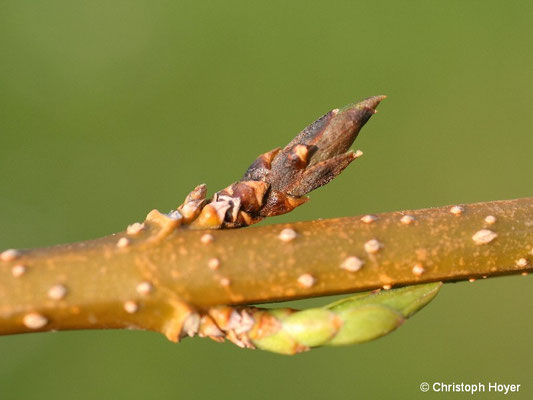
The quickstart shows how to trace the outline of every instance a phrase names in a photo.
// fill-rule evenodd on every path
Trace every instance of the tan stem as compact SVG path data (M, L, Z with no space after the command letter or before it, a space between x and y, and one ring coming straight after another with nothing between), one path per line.
M195 310L201 311L216 305L248 304L296 299L434 281L453 281L531 272L533 240L533 197L452 207L386 213L370 217L352 217L230 230L192 230L171 224L163 225L147 220L142 230L136 234L126 232L91 241L32 250L6 251L0 256L0 334L58 329L124 328L134 327L162 332L175 341L189 325L193 331L198 322Z

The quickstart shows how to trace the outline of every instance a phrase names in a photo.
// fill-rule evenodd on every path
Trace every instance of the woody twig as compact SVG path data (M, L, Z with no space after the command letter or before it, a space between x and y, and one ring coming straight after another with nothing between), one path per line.
M343 311L316 311L300 314L293 310L264 311L246 306L253 304L443 281L472 280L507 274L526 274L532 269L530 261L533 242L533 198L439 208L238 229L255 223L264 218L288 212L307 201L306 193L329 182L362 153L349 150L360 129L374 113L383 96L375 96L341 110L333 110L306 128L285 147L261 155L248 169L243 178L208 198L205 184L195 188L175 210L169 213L152 210L143 222L133 223L123 232L96 240L31 250L6 250L0 254L0 334L72 329L131 328L159 331L173 341L198 334L218 340L226 338L247 347L255 346L284 353L295 353L315 346L369 340L393 329L435 295L439 284L413 289L390 289L393 303L379 304L384 297L367 296L373 303L348 302L350 308ZM334 339L344 325L356 327L349 340ZM296 332L311 332L314 326L322 326L318 336L286 338ZM322 324L309 324L311 314ZM374 331L363 321L374 321ZM281 337L285 347L273 340ZM360 336L361 330L372 334Z

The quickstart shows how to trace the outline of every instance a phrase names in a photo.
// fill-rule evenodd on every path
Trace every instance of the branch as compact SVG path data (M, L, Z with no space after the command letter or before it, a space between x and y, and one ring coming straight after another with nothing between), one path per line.
M529 259L533 243L533 198L306 222L239 229L269 216L282 214L305 202L308 192L330 181L361 153L348 150L361 128L374 113L383 96L368 98L341 111L333 110L304 130L282 150L277 149L260 156L249 168L242 179L206 199L206 186L199 185L174 212L167 214L152 210L144 222L131 224L126 231L96 240L31 250L6 250L0 254L0 334L72 329L137 328L158 331L175 341L186 335L200 334L218 340L225 337L237 343L268 348L264 334L251 334L269 325L269 337L285 330L286 320L294 311L268 311L237 306L432 282L483 278L507 274L526 273L532 269ZM317 345L328 344L342 326L351 324L328 313L309 311L308 315L323 314L332 321L341 321L340 325L327 325L336 333ZM281 352L289 353L310 347L303 341L295 341ZM401 299L406 291L390 290L393 299ZM239 334L228 324L232 317L238 319ZM427 289L431 299L439 288L431 284ZM402 314L402 310L392 308L392 316ZM311 324L302 324L300 328L309 332ZM427 304L416 298L413 304ZM377 320L381 311L374 309Z

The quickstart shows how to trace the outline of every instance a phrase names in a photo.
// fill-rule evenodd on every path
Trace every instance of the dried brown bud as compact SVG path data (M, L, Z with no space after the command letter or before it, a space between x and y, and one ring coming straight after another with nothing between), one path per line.
M203 208L199 216L191 223L191 227L196 227L200 228L213 229L219 228L223 223L225 218L226 212L231 206L230 202L226 201L217 201L208 204Z
M328 113L305 129L288 144L284 149L277 153L271 163L271 170L265 180L271 185L272 189L291 195L299 197L325 184L339 174L352 161L356 158L352 154L346 153L361 129L371 116L375 113L375 109L384 98L384 96L375 96L350 106L339 112L335 110ZM305 146L311 156L306 169L299 168L293 164L295 149L299 146ZM301 178L312 166L316 166L313 172L307 174L305 179ZM340 162L339 167L332 166L336 162ZM328 160L333 160L329 163L324 162Z
M268 183L257 181L245 181L243 182L238 182L230 186L232 194L232 196L240 198L241 202L241 209L247 212L257 213L264 204L264 196L268 189Z
M178 211L180 212L184 219L185 223L189 223L198 217L203 208L206 203L206 184L201 184L188 194L183 204L178 207Z
M269 172L271 168L271 163L273 159L276 155L282 148L276 148L266 153L262 154L250 165L248 169L244 175L242 180L245 181L251 180L258 181L264 180L264 179Z
M238 197L234 197L222 194L216 194L214 198L215 202L226 202L229 204L229 208L226 211L225 217L225 221L234 222L237 218L241 205L241 199Z
M202 184L197 186L187 195L187 196L184 202L185 203L195 200L205 200L206 198L206 193L207 191L206 184Z
M206 190L205 185L200 185L188 195L183 205L178 208L184 219L193 228L235 228L255 223L266 217L287 213L308 200L305 195L311 191L326 184L337 176L354 160L363 153L348 150L364 125L375 112L376 107L386 96L374 96L341 110L333 110L317 120L302 131L282 151L278 148L259 156L249 167L242 180L231 185L215 194L210 202L206 202L205 197Z
M298 185L292 189L290 193L294 196L302 196L315 189L328 183L341 173L351 162L357 158L356 153L352 151L350 151L318 163L305 170L302 174Z
M250 214L246 212L242 211L240 213L240 218L242 218L243 223L239 226L247 226L252 225L259 222L264 219L264 217L258 216L254 217Z
M306 197L295 197L291 196L279 191L271 191L267 199L267 202L260 212L260 215L264 217L271 216L281 215L287 213L291 211L298 206L310 200Z

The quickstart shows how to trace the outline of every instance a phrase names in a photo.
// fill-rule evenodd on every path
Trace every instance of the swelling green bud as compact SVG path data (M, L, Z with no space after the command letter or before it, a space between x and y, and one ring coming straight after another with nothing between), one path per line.
M261 349L284 354L293 354L315 347L328 345L332 346L356 344L376 339L389 333L396 329L409 317L429 303L436 295L443 283L439 282L406 287L390 290L383 290L357 294L351 297L335 302L324 307L300 311L285 309L263 311L262 317L256 321L269 321L263 326L258 326L250 338L254 345ZM265 313L269 318L264 318Z
M342 328L338 332L327 344L330 345L347 345L365 342L381 337L391 332L401 325L404 321L402 314L388 307L379 305L364 305L362 306L343 310L338 313L339 317L344 321Z

